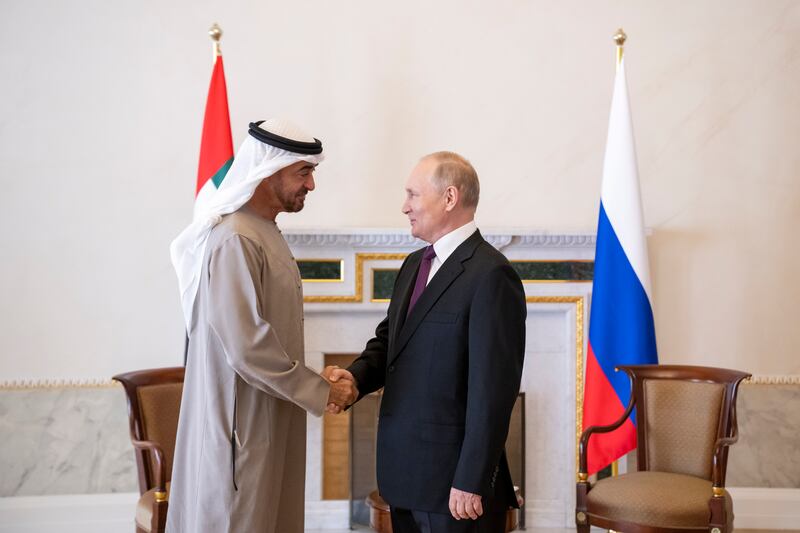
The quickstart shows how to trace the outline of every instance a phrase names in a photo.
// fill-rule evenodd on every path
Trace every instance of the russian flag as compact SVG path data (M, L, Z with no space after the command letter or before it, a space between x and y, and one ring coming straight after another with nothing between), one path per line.
M623 59L618 65L612 102L604 164L597 235L584 396L583 427L611 424L622 416L632 394L627 374L613 370L620 365L658 363L652 305L650 277L633 133ZM636 447L635 417L633 413L619 429L609 433L592 435L587 450L588 474L595 473Z
M224 69L222 56L218 54L216 57L210 84L206 106L203 126L199 160L196 190L195 213L202 209L202 205L208 200L219 187L232 163L234 156Z

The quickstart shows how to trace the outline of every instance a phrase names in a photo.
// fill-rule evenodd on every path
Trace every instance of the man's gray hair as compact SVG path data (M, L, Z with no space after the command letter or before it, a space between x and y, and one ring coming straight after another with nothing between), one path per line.
M480 187L478 176L474 168L468 160L455 152L445 151L440 151L428 155L422 158L435 160L438 164L432 178L433 185L441 192L447 187L454 186L459 192L461 201L465 207L477 207L479 199Z

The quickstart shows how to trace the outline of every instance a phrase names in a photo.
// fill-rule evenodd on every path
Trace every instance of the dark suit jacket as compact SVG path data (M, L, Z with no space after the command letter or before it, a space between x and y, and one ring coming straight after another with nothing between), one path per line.
M422 249L409 255L399 270L388 312L359 358L350 367L362 396L384 387L378 430L377 467L379 493L393 507L449 514L450 487L483 495L484 508L500 510L517 507L504 450L510 415L519 391L524 356L526 305L522 283L504 256L485 241L477 230L451 254L434 276L406 319L408 305L422 257Z

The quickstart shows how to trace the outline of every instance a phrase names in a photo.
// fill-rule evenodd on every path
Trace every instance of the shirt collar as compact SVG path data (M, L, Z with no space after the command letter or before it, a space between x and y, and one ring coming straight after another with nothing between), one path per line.
M444 263L453 252L477 230L477 226L474 220L448 233L432 244L438 260Z

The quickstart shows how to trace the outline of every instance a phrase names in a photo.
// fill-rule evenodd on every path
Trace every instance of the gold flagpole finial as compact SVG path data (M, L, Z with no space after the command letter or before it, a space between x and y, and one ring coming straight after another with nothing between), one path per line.
M627 37L622 28L619 28L614 35L613 38L616 44L617 56L617 68L621 64L623 55L623 48L626 41Z
M208 32L210 37L213 42L213 54L214 60L221 55L220 45L220 41L223 33L221 27L216 23L214 23Z

